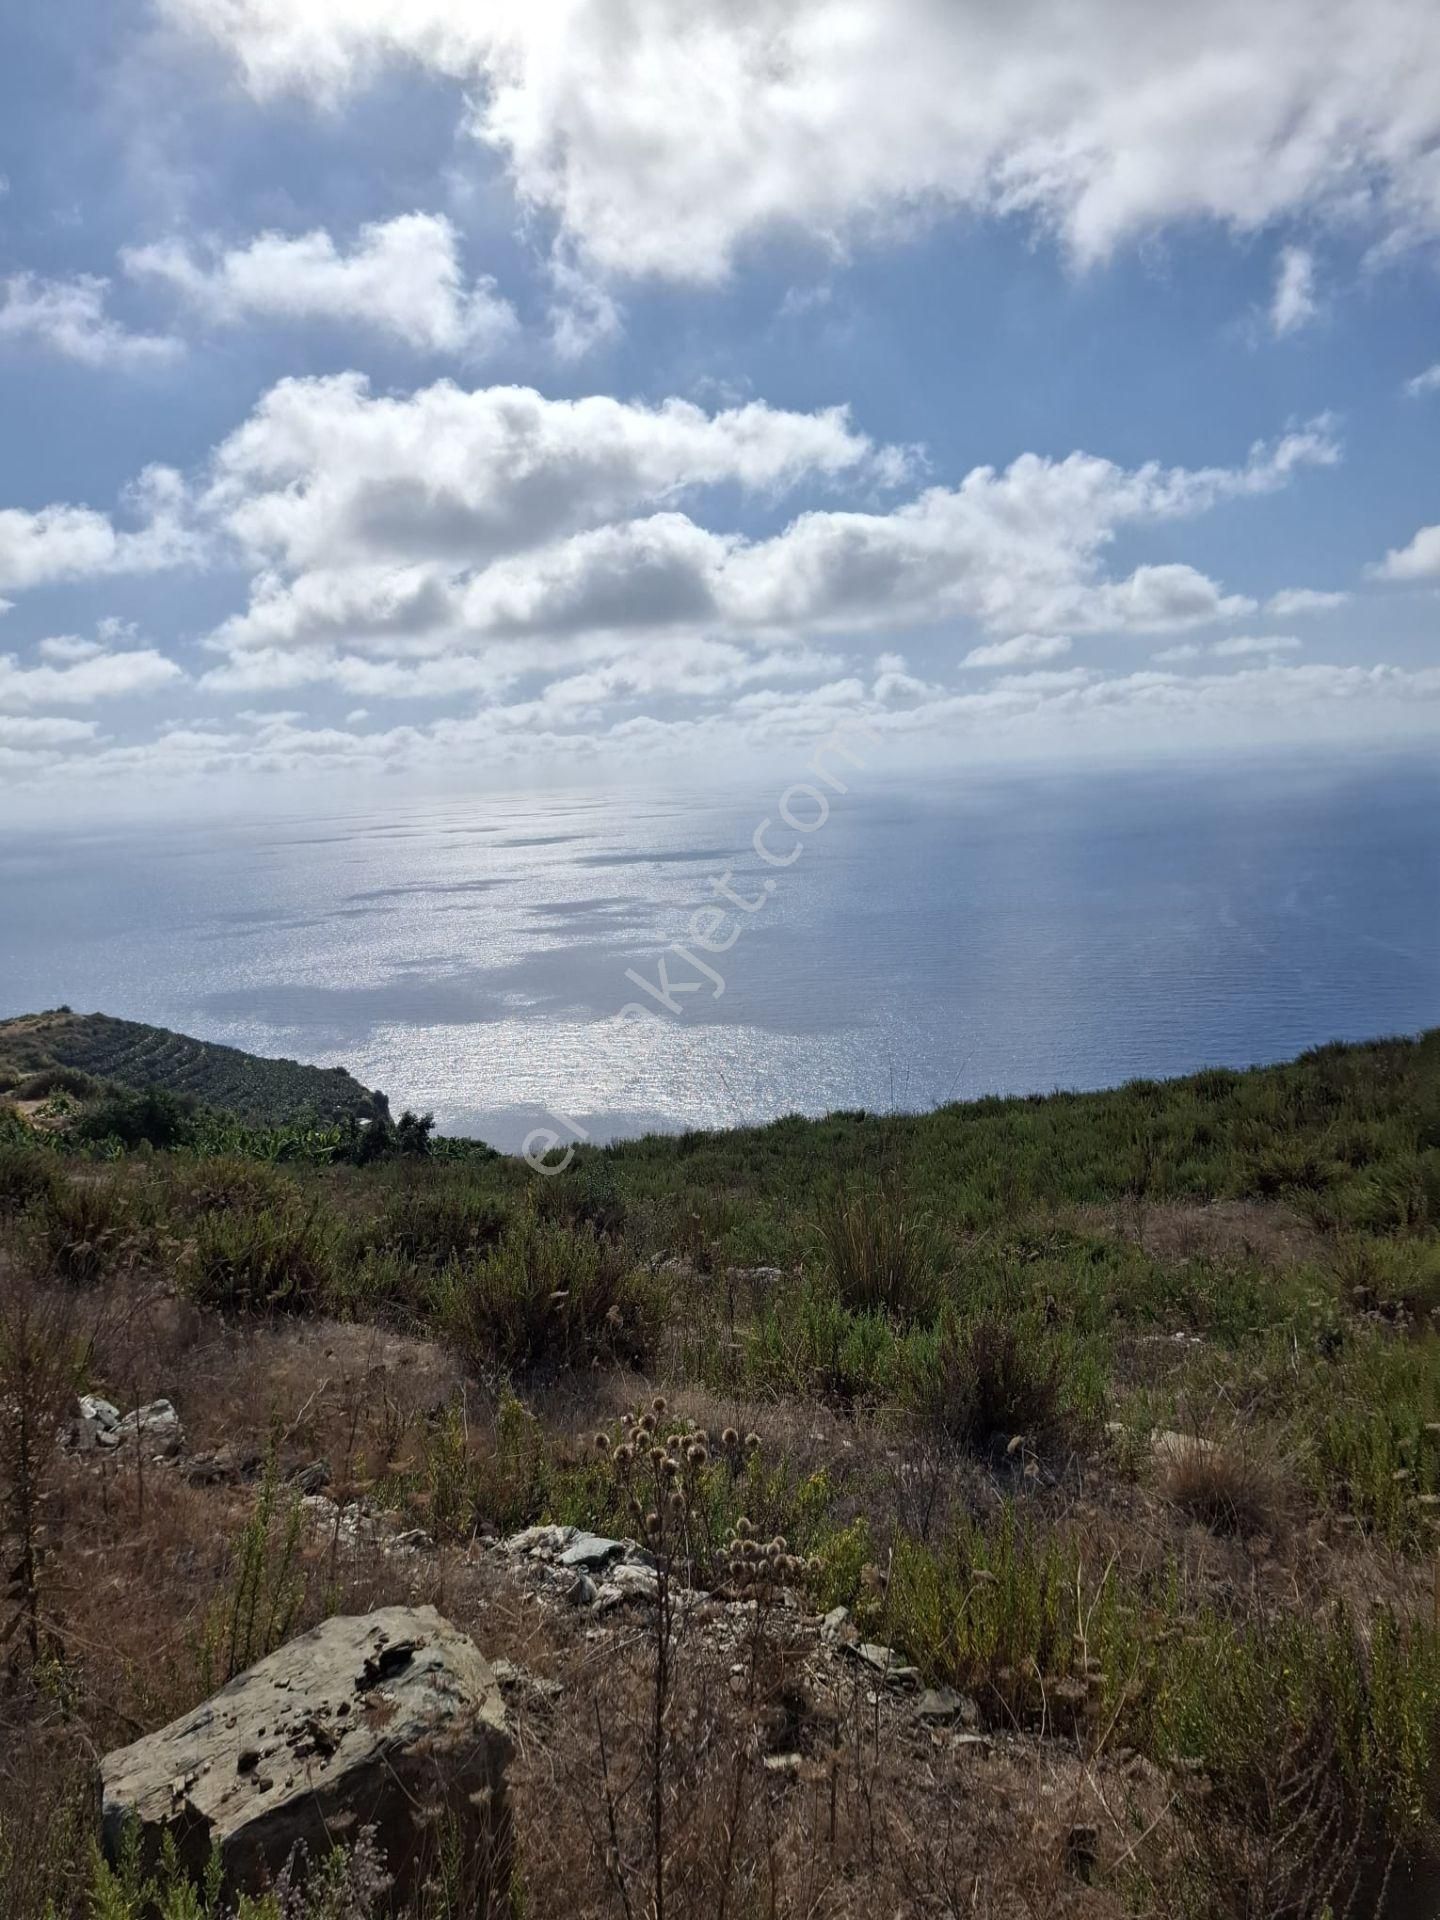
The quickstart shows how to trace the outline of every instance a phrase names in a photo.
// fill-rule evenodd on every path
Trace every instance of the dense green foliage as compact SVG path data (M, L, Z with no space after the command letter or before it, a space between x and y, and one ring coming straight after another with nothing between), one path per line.
M232 1047L202 1041L158 1027L99 1014L79 1015L59 1008L49 1013L0 1022L0 1090L25 1099L42 1099L58 1091L82 1099L97 1081L135 1090L155 1089L262 1124L284 1124L310 1114L325 1122L383 1111L383 1105L342 1068L323 1069L283 1059L265 1059Z

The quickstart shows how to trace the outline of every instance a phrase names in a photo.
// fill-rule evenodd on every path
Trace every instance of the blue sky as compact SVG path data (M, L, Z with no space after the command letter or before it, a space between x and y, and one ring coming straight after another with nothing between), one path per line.
M1439 713L1440 15L1421 1L1218 0L1181 12L1124 0L991 7L961 0L544 0L479 7L454 0L78 0L64 8L11 9L0 29L0 727L0 776L15 810L101 809L179 788L229 794L374 779L513 781L575 769L720 769L805 746L850 715L885 740L899 765L1295 744L1327 748L1428 743Z

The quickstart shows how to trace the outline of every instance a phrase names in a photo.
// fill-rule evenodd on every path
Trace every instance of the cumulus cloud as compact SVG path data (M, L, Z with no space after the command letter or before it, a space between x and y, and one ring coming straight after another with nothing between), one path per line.
M1222 659L1264 658L1276 656L1300 650L1302 643L1298 638L1291 636L1265 636L1239 635L1218 640L1205 645L1191 642L1178 644L1155 652L1151 657L1156 664L1173 665L1194 660L1206 655Z
M975 669L1013 666L1050 661L1069 652L1072 644L1069 636L1022 633L1008 640L984 644L971 649L961 661L962 667Z
M1240 658L1260 656L1272 656L1300 650L1302 642L1294 636L1235 636L1217 641L1210 646L1209 651L1213 656L1221 658Z
M227 46L256 94L292 87L332 103L391 64L419 63L465 87L475 135L503 158L522 204L550 215L564 240L605 271L715 280L747 240L783 226L837 246L946 206L1026 216L1056 231L1081 261L1171 221L1206 218L1256 232L1290 216L1367 225L1391 245L1433 237L1440 226L1440 187L1432 159L1440 127L1440 16L1427 0L1213 0L1204 7L1158 7L1149 0L1021 0L1000 9L987 0L685 0L533 0L526 6L473 7L433 0L161 0L168 14Z
M1023 454L1006 469L976 468L953 487L931 486L894 505L810 506L770 534L741 533L697 518L715 487L738 488L770 506L796 486L877 494L912 477L914 457L872 444L839 409L802 415L754 402L709 413L685 401L646 407L602 397L555 402L525 388L461 389L447 381L407 396L377 396L355 375L280 383L217 451L203 508L257 564L249 606L212 633L211 645L230 655L415 657L588 636L705 633L754 640L897 629L968 617L1003 639L1099 631L1168 632L1243 616L1256 606L1181 561L1146 562L1115 578L1105 572L1106 553L1122 528L1174 521L1285 486L1303 466L1332 464L1339 452L1324 421L1288 434L1231 468L1133 468L1078 453L1059 461Z
M1265 612L1279 618L1291 618L1296 616L1333 611L1347 604L1352 596L1346 592L1297 588L1281 590L1270 596L1265 605Z
M330 378L285 380L266 393L250 418L217 449L208 506L247 547L292 567L385 559L462 561L468 564L728 483L758 494L780 494L803 480L857 478L888 486L905 479L909 462L898 449L880 449L852 426L844 407L803 414L754 402L712 413L677 398L652 406L598 396L559 402L520 386L466 390L444 381L405 397L374 396L362 375L350 373Z
M98 701L150 693L184 679L180 666L153 648L117 652L102 652L74 660L71 664L25 666L13 655L0 655L0 710L23 711L50 706L91 705Z
M1421 398L1440 391L1440 361L1406 382L1406 393L1413 398Z
M139 524L127 526L89 507L58 503L35 510L0 508L0 589L26 589L61 581L114 574L156 572L198 558L203 545L190 520L184 480L172 469L156 466L147 468L122 497L121 510Z
M199 313L216 323L231 324L252 318L334 321L381 331L423 352L477 356L493 350L516 330L516 315L488 277L466 283L457 230L447 217L418 212L362 227L354 244L345 250L323 229L292 237L269 231L239 247L198 249L177 238L124 251L121 259L130 276L165 282Z
M0 343L31 345L93 368L129 370L170 362L182 349L179 339L128 330L105 311L109 281L87 273L68 279L47 279L28 272L9 276L0 282Z
M1292 245L1281 249L1270 310L1270 325L1276 337L1284 337L1302 328L1315 318L1319 310L1315 284L1315 266L1313 256L1307 249Z
M1440 579L1440 525L1429 525L1419 529L1405 547L1390 550L1384 559L1371 569L1374 577L1392 582L1411 583Z
M51 716L39 717L19 717L0 712L0 746L21 750L68 747L91 743L97 736L97 723Z

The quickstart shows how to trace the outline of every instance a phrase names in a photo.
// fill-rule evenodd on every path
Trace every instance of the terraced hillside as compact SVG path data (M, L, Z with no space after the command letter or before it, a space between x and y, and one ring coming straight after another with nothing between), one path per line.
M84 1015L62 1008L0 1022L0 1092L24 1093L28 1082L63 1068L129 1088L158 1087L261 1124L281 1124L311 1115L324 1120L371 1115L383 1101L342 1068L325 1069L285 1059L263 1058L229 1046L199 1040L164 1028L95 1013Z

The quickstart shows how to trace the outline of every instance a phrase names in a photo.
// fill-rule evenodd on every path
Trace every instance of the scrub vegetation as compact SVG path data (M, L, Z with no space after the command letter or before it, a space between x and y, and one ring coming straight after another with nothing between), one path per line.
M1440 1799L1440 1031L1417 1038L1321 1048L1285 1065L1045 1098L980 1100L921 1115L850 1114L581 1149L559 1175L434 1134L426 1119L230 1113L74 1082L0 1106L0 1449L8 1588L0 1615L0 1910L18 1917L222 1913L224 1903L91 1862L90 1759L197 1703L222 1674L239 1606L283 1633L380 1598L433 1598L482 1645L562 1678L567 1708L526 1746L516 1786L516 1914L938 1915L964 1912L1271 1916L1383 1910L1434 1855ZM719 1663L702 1634L663 1646L663 1710L653 1712L656 1626L637 1628L600 1661L580 1628L507 1597L483 1543L544 1520L660 1541L664 1593L749 1565L767 1540L796 1617L845 1607L859 1634L973 1703L973 1748L897 1730L858 1683L853 1715L807 1699L776 1635ZM100 1471L55 1446L82 1390L131 1406L163 1393L181 1410L191 1447L258 1462L250 1478L205 1478L119 1454ZM402 1569L351 1539L301 1543L285 1476L323 1452L333 1498L423 1529L434 1546ZM654 1394L683 1475L684 1550L622 1466ZM386 1912L381 1865L330 1864L335 1913ZM632 1724L634 1831L603 1735ZM781 1721L801 1770L763 1769Z

